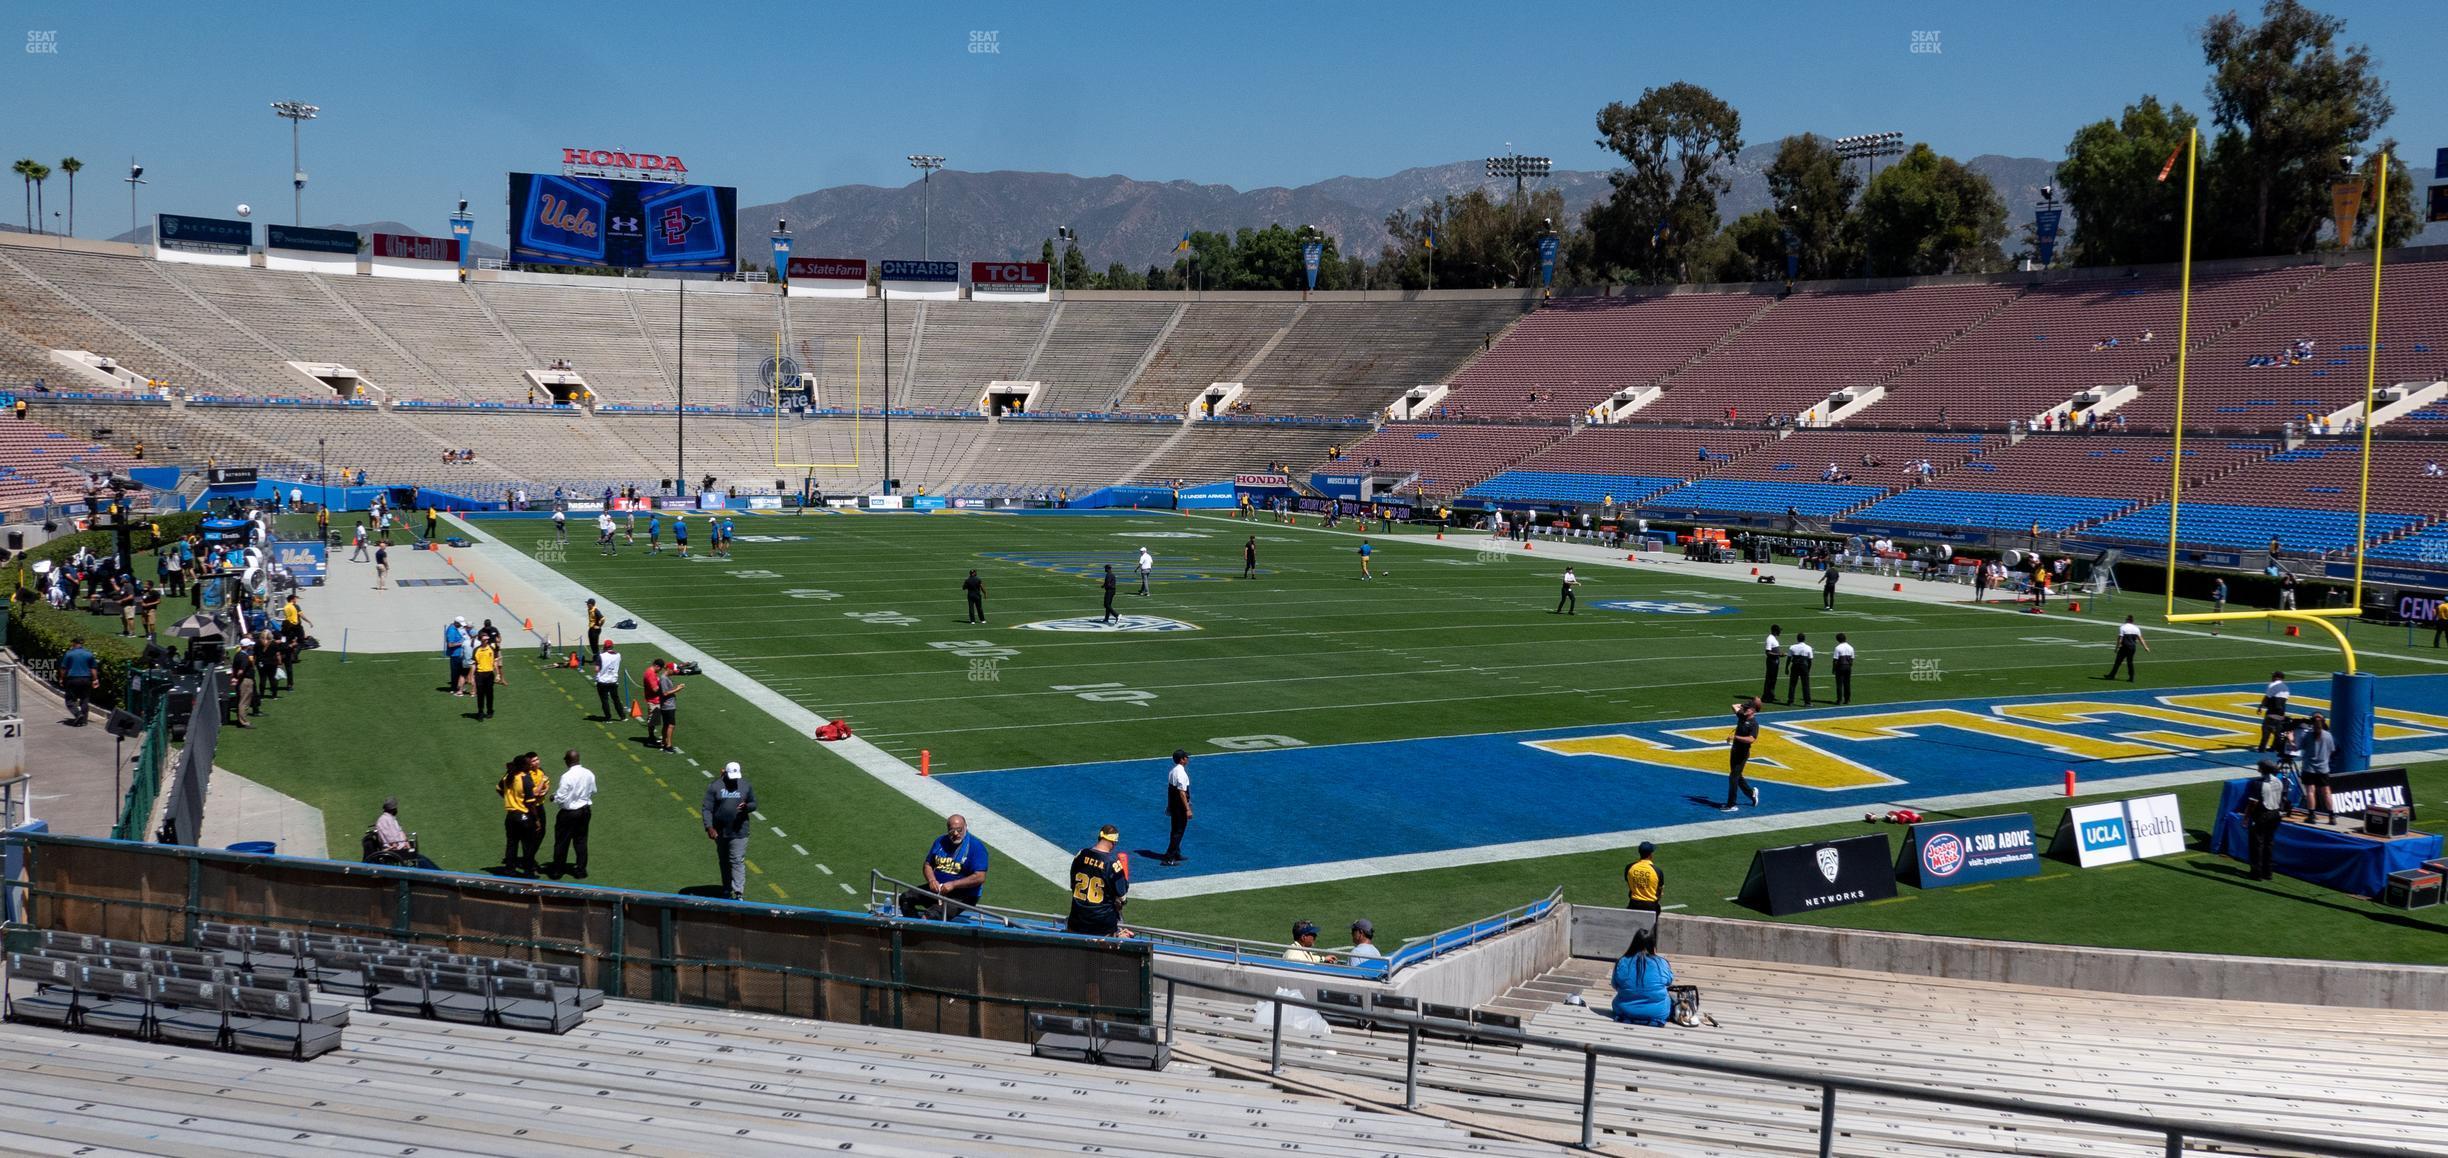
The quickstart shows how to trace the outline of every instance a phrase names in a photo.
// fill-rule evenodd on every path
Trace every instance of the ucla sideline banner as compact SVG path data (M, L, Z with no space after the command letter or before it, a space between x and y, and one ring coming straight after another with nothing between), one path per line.
M1823 842L1760 849L1756 851L1738 896L1739 901L1778 916L1894 897L1897 889L1888 836L1882 832Z
M2072 858L2080 867L2087 868L2174 854L2184 850L2185 838L2178 799L2171 793L2120 801L2086 805L2066 810L2050 847L2051 854Z
M282 540L274 545L274 561L305 586L321 585L326 578L328 546L323 542L308 540Z
M1922 890L2037 875L2042 870L2033 818L2028 812L1911 825L1895 871Z

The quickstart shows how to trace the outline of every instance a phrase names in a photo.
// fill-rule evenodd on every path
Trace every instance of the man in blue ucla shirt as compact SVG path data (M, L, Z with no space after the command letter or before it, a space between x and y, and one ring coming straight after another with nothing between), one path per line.
M922 868L924 882L932 893L973 907L981 902L983 887L989 866L989 853L984 843L968 833L965 817L956 813L946 819L946 833L934 841L926 854Z

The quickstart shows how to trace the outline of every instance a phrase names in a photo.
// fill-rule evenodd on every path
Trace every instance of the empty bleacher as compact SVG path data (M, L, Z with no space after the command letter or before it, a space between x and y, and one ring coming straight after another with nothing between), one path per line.
M1526 301L1509 299L1396 302L1308 302L1282 338L1246 376L1252 410L1260 413L1334 416L1365 415L1381 409L1406 390L1422 384L1443 382L1525 311Z
M2393 1014L2362 1034L2325 1033L2334 1011L2308 1007L2080 993L2014 985L1675 956L1676 981L1700 986L1716 1027L1623 1026L1606 1017L1608 961L1574 960L1516 993L1537 1012L1524 1029L1547 1037L2080 1108L2186 1119L2304 1137L2306 1153L2333 1139L2433 1153L2448 1143L2448 1114L2435 1109L2448 1078L2427 1062L2427 1041L2448 1029L2442 1014ZM1820 1090L1656 1063L1602 1060L1594 1115L1601 1149L1698 1155L1817 1154ZM2008 1116L1919 1100L1842 1093L1835 1104L1836 1153L1909 1155L2026 1154L2161 1155L2164 1138L2028 1114ZM1583 1059L1579 1053L1422 1039L1418 1091L1423 1108L1461 1122L1497 1124L1562 1143L1579 1139ZM1400 1031L1339 1029L1323 1040L1286 1035L1282 1053L1287 1076L1332 1084L1350 1097L1402 1101L1406 1040ZM1263 1069L1269 1041L1247 1004L1183 991L1178 1003L1175 1058ZM2386 1084L2366 1080L2377 1069L2392 1075Z
M1697 358L1774 303L1771 297L1740 294L1699 293L1625 298L1557 299L1522 319L1486 353L1453 378L1451 391L1439 405L1448 416L1473 418L1525 417L1561 420L1577 416L1618 391L1651 384Z
M956 301L930 301L913 305L913 312L924 311L915 366L907 368L907 381L897 387L898 406L975 411L986 386L993 380L1018 380L1044 330L1051 307L1039 304Z
M1874 524L2024 531L2037 524L2044 532L2056 534L2166 496L2171 482L2171 440L2156 436L2037 434L2011 446L1999 446L1940 473L1932 482L1864 508L1852 517ZM2277 449L2273 444L2203 437L2186 440L2187 485L2214 479L2245 468Z
M1061 303L1043 347L1021 377L1041 381L1046 387L1037 408L1059 411L1105 411L1167 325L1184 306L1166 302L1102 302L1074 300ZM1164 411L1179 412L1188 402L1187 393Z
M1915 287L1875 293L1796 293L1781 300L1732 339L1665 381L1665 395L1640 413L1645 420L1720 421L1734 410L1737 421L1795 414L1826 399L1835 390L1880 384L1976 325L2015 296L2014 288L1993 284Z
M1566 437L1568 428L1549 426L1482 426L1424 423L1393 423L1355 443L1342 446L1342 459L1321 469L1352 471L1366 470L1382 476L1419 472L1418 493L1433 497L1453 496Z
M1149 360L1143 373L1125 394L1118 409L1135 412L1185 412L1197 393L1217 381L1239 381L1249 361L1281 330L1290 324L1300 306L1281 302L1245 303L1199 301L1185 305L1171 332Z
M523 347L545 361L567 360L604 402L671 405L677 401L677 389L647 332L649 328L677 332L677 294L632 292L607 279L604 289L526 283L479 283L471 288Z
M2371 270L2367 263L2331 267L2300 289L2228 333L2188 361L2185 420L2188 428L2268 431L2311 414L2324 415L2363 399L2371 308ZM2431 382L2448 376L2448 261L2391 262L2384 267L2378 383ZM2170 364L2145 380L2145 395L2125 409L2132 424L2165 430L2175 417L2174 367ZM2312 356L2298 365L2284 364L2290 346L2301 339L2314 342ZM2280 364L2253 366L2261 358L2277 359Z
M2179 284L2174 275L2157 274L2108 280L2065 281L2035 286L1957 342L1890 379L1888 396L1861 416L1861 421L1882 425L1937 425L1942 413L1949 425L2001 428L2011 421L2026 421L2086 390L2135 383L2172 364L2177 351ZM2212 275L2195 280L2192 301L2192 341L2197 351L2320 274L2318 266L2298 266L2270 271Z

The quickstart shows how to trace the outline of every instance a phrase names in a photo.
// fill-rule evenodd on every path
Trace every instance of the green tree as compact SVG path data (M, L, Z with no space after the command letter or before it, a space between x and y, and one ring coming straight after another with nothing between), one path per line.
M24 183L24 209L28 232L33 232L33 217L34 213L33 190L34 172L39 163L30 157L20 159L12 163L10 172L20 176Z
M1819 279L1847 276L1860 267L1860 255L1854 206L1862 182L1829 141L1809 133L1785 138L1765 173L1777 219L1792 234L1800 279ZM1784 238L1778 237L1771 280L1783 278Z
M30 175L35 197L34 218L34 228L39 232L44 213L44 186L52 172L51 166L37 162L32 164Z
M1095 276L1094 288L1112 290L1136 290L1149 288L1148 277L1134 272L1120 262L1113 262L1103 274Z
M1784 280L1787 228L1784 217L1774 210L1762 209L1743 215L1721 232L1710 250L1704 279L1727 282L1768 282Z
M1434 285L1450 288L1524 288L1538 285L1539 239L1565 215L1562 194L1555 190L1536 190L1515 199L1499 200L1484 190L1475 189L1459 194L1450 194L1415 213L1403 208L1386 217L1385 226L1392 240L1380 251L1379 274L1408 289L1427 285L1428 261L1434 259ZM1429 224L1435 228L1435 249L1431 255L1424 243Z
M1907 276L1999 271L2007 266L2001 243L2007 232L2005 207L1986 177L1922 143L1875 177L1862 195L1861 212L1863 233L1874 275Z
M1740 112L1704 88L1684 81L1646 90L1634 104L1610 103L1597 114L1598 142L1624 159L1625 167L1612 174L1610 197L1586 212L1585 225L1594 238L1590 257L1600 265L1648 281L1677 279L1686 275L1689 256L1717 234L1717 198L1731 186L1725 170L1742 147Z
M2377 76L2367 45L2340 45L2345 20L2308 9L2298 0L2266 0L2259 24L2249 24L2233 11L2210 19L2200 38L2212 76L2208 85L2211 117L2220 130L2211 175L2218 215L2204 224L2197 211L2197 233L2208 224L2207 256L2284 254L2310 251L2329 212L2328 186L2339 176L2339 157L2358 153L2395 111L2384 82Z
M62 159L58 168L68 176L69 207L68 212L68 235L73 237L75 233L75 216L74 183L75 175L85 166L78 158L72 156Z
M1075 240L1066 244L1062 256L1059 284L1068 288L1088 288L1093 278L1086 259Z
M2114 121L2104 119L2076 130L2069 143L2056 181L2080 225L2068 257L2080 265L2116 265L2170 262L2180 258L2185 177L2181 151L2197 121L2183 106L2164 107L2155 96L2145 95ZM2158 176L2173 154L2177 162L2164 182Z

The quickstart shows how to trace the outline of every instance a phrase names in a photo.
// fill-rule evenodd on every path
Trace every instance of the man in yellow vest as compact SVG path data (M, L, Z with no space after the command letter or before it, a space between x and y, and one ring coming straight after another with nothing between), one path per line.
M550 784L536 752L528 752L510 761L497 785L505 805L505 843L502 870L506 875L532 878L538 875L537 855L544 832L544 806L550 795Z

